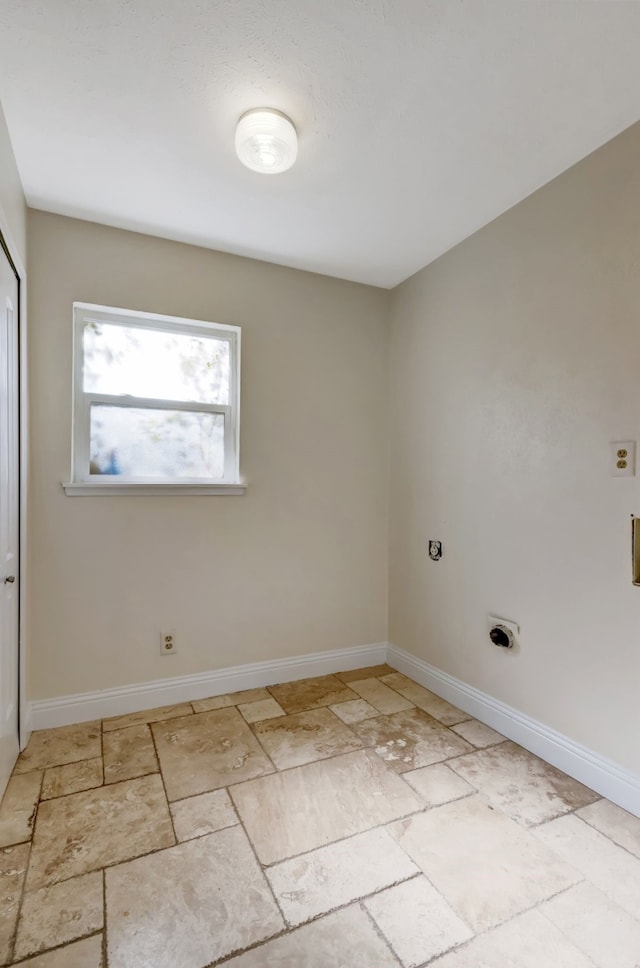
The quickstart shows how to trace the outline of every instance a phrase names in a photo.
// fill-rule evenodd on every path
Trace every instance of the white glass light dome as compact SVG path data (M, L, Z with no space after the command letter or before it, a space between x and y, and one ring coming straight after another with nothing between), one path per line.
M275 109L258 108L246 112L240 119L236 128L235 145L238 158L251 170L266 174L274 174L284 172L294 164L297 156L297 137L295 129L290 119Z

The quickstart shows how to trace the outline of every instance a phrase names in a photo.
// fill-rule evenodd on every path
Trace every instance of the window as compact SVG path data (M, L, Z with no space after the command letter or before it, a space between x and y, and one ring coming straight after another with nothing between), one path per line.
M72 482L64 486L68 494L109 493L242 493L244 488L239 482L239 387L240 331L238 327L76 303L74 307L74 352L73 457Z

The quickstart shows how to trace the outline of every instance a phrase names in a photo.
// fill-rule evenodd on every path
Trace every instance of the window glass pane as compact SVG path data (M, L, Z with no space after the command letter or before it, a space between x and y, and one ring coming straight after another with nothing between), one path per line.
M187 478L221 479L224 474L224 415L201 412L123 407L92 404L90 416L90 474L112 475L132 478L140 477L166 479Z
M144 328L89 322L84 327L83 347L84 351L83 388L88 392L229 405L230 354L228 341L199 335L158 331Z

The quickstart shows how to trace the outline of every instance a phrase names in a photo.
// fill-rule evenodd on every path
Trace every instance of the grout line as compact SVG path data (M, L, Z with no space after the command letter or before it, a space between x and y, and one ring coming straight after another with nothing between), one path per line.
M33 808L27 819L27 827L28 833L26 837L7 843L0 844L0 851L14 847L20 846L26 843L30 843L32 840L38 808L41 801L41 794L44 778L44 771L42 771L38 793L35 799ZM14 778L12 774L7 783L6 792L8 795L9 789L9 785Z
M240 825L239 821L237 820L230 823L227 823L220 827L214 829L178 840L176 846L189 843L195 841L202 840L224 830L228 830ZM160 848L153 853L157 853L163 850L172 849L172 847ZM150 854L144 856L152 856ZM180 801L173 801L176 803ZM131 858L134 860L138 858ZM128 863L126 861L122 863Z
M346 752L337 752L329 756L316 759L290 767L278 768L274 765L273 773L267 773L243 780L239 780L234 783L227 784L229 788L233 788L242 784L251 782L271 776L275 774L286 774L299 769L315 764L329 762L343 756L347 756L368 750L375 752L373 747L368 747L364 746L360 748ZM272 762L266 751L265 756ZM211 791L202 791L206 793Z
M31 835L28 842L29 846L28 854L25 866L25 872L23 881L21 887L19 903L13 933L8 946L8 950L10 954L9 964L11 963L11 959L14 955L18 932L25 896L27 892L27 882L32 855L33 845L38 817L40 808L41 799L40 799L44 782L44 770L42 770L41 778L38 797L35 808L33 823L31 830Z
M94 759L98 759L103 754L99 754L99 756L84 756L79 759L70 761L49 763L45 765L41 765L32 769L19 772L13 771L12 776L23 776L42 771L43 773L49 770L56 769L62 767L76 765L81 763L88 762Z
M107 896L106 873L106 869L102 868L103 894L103 925L102 948L102 954L103 964L102 968L108 968L108 952L107 929Z
M26 886L28 873L31 860L32 848L32 839L29 843L28 855L25 866L25 872L20 891L20 895L15 923L12 932L7 948L9 956L8 964L11 964L15 951L22 910L26 893Z
M319 921L328 915L344 910L352 906L358 906L366 903L366 901L396 887L410 882L424 876L423 872L413 860L412 862L417 869L412 873L403 877L399 877L392 881L364 894L360 894L348 900L320 912L292 926L293 930ZM372 829L384 829L383 825Z
M426 810L420 811L425 813L438 808L449 805L474 796L483 795L475 788L473 788L468 791L439 803L426 804L425 809ZM417 793L412 786L408 784L412 790ZM437 766L442 764L433 764Z
M511 741L506 738L499 743L494 744L492 747L474 748L454 755L448 758L447 762L456 761L484 752L485 749L494 749L499 746L512 741ZM459 739L463 739L462 737L458 737ZM450 768L454 770L454 767Z
M356 749L336 751L327 756L321 756L315 759L284 768L279 768L272 757L267 751L259 736L255 731L254 727L261 726L263 723L248 724L268 759L270 763L274 766L274 771L278 773L283 773L313 763L334 759L339 756L355 752L365 748L361 739L350 729L348 725L339 720L339 717L332 714L340 725L347 728L354 738L354 740L361 744ZM290 717L286 716L284 717L279 717L263 722L281 723L284 730L290 729L283 721ZM304 712L317 712L316 708ZM304 715L304 713L290 714L296 716ZM329 709L329 707L320 707L323 708Z
M178 719L190 717L195 714L190 713L180 717L171 717L165 720L152 720L147 722L143 721L123 726L116 729L111 729L103 730L103 738L116 734L124 733L130 730L140 729L143 727L150 727L155 724L162 723L168 723Z
M431 886L443 902L466 927L475 935L476 933L465 917L459 912L442 892L437 884L428 876L426 872L410 854L404 847L402 843L394 837L389 830L389 834L396 844L417 867L424 878ZM440 806L445 806L448 804L443 804ZM462 797L461 800L467 797Z
M127 778L104 783L104 762L103 764L103 779L101 783L88 787L66 793L53 797L49 797L40 800L40 803L51 803L81 794L103 789L106 790L114 787L121 783L127 783L148 777L154 776L159 774L160 770L140 774Z
M100 731L101 753L102 775L102 786L104 786L106 777L105 762L105 741L104 720L100 720Z
M101 720L103 733L119 732L123 730L146 725L150 726L157 723L165 723L175 720L182 719L193 716L195 712L182 712L178 715L170 715L165 718L153 718L148 719L142 718L134 722L117 726L110 726L108 729L105 724L114 722L115 720L129 718L132 716L141 715L148 713L154 713L153 709L132 712L113 717L106 717ZM186 701L182 703L175 703L165 707L156 707L159 708L173 709L181 706L193 706L192 701Z
M518 911L496 924L477 931L456 911L443 895L440 895L454 912L469 928L472 932L472 937L433 956L419 966L419 968L426 968L430 965L436 964L439 959L448 953L461 951L467 948L479 938L489 935L499 930L506 925L516 920L520 917L540 909L547 902L568 892L578 885L585 882L585 877L536 902L528 907ZM572 942L576 948L575 942Z
M577 815L577 811L581 809L584 805L571 808L540 821L533 823L526 824L526 829L532 830L536 830L544 826L557 820L572 816L577 816L577 819L583 819Z
M272 941L281 939L321 921L327 917L352 907L361 907L367 899L374 897L389 889L419 878L424 875L419 868L416 872L405 878L397 880L392 883L384 886L359 897L353 898L330 909L321 912L297 924L290 925L283 915L284 924L287 925L286 930L270 937L254 943L246 948L234 950L206 966L208 968L225 964L236 956L265 946ZM374 921L375 932L380 935L384 941L386 946L390 948L395 956L390 944L380 931ZM371 916L367 910L367 915L371 920ZM399 959L397 964L401 965Z
M338 838L327 844L321 844L287 856L273 862L261 864L266 869L270 869L293 860L296 860L316 852L322 849L347 842L354 839L359 836L377 829L385 829L390 825L424 813L431 808L423 807L411 812L389 820L381 822Z
M627 855L635 860L640 862L640 857L629 849L615 840L610 836L604 833L577 812L590 804L586 804L578 807L559 815L531 826L529 829L533 830L537 830L557 820L563 819L566 817L573 816L580 821L613 846L621 850ZM607 799L600 797L596 802L600 802Z
M93 931L50 948L46 948L28 955L18 961L9 961L6 968L11 968L27 963L36 958L48 958L48 954L59 952L64 950L79 942L101 935L103 931Z
M226 954L207 963L203 968L218 968L228 963L237 957L254 951L263 947L272 941L275 941L288 936L292 931L285 929L269 937L254 943L244 948L235 949Z
M132 856L85 870L77 872L68 877L64 877L56 881L43 884L36 888L26 893L32 893L38 890L55 887L60 884L66 883L79 877L98 872L102 870L106 871L111 868L130 863L144 857L148 857L154 854L171 849L179 844L177 843L160 847L156 847L143 853Z
M269 763L273 769L273 773L266 773L256 777L239 781L234 785L238 785L243 782L249 782L250 779L258 779L262 776L267 776L282 772L276 765L274 761L267 751L259 736L256 733L253 727L261 724L250 724L243 720L244 724L248 727L263 753Z
M392 955L396 960L398 965L402 967L403 963L390 941L384 934L382 930L368 908L363 898L358 905L372 926L374 931L384 944L390 951ZM416 877L421 875L419 873Z
M157 765L158 763L158 774L160 777L165 798L165 802L174 838L174 847L179 843L175 828L174 819L171 810L164 776L160 767L160 759L157 748L155 737L152 729L148 726L149 732L154 749ZM149 774L153 776L157 774ZM125 783L129 781L121 781Z
M258 857L256 849L242 820L237 810L235 811L239 819L239 825L246 838L256 862L262 874L263 879L281 917L283 923L288 930L291 926L287 920L273 888L265 872L265 868Z
M267 889L273 900L282 921L283 929L273 935L245 948L237 949L222 956L207 964L206 968L210 968L215 965L219 965L230 958L262 946L270 941L286 936L290 932L290 928L273 889L266 875L265 870L257 855L255 847L246 829L227 788L220 788L226 791L238 821L234 826L240 826L260 871Z
M297 923L291 923L284 917L285 922L292 931L319 921L325 917L352 906L361 904L374 897L378 896L386 891L424 876L419 866L412 861L416 869L413 873L403 877L399 877L392 881L374 889L327 908ZM385 829L379 827L371 829Z
M560 932L565 939L582 954L586 957L594 968L598 968L597 964L585 949L565 931L564 927L554 922L545 912L543 908L546 902L541 902L539 906L539 914L551 925ZM547 900L552 900L567 893L578 885L575 884L563 891L559 892ZM579 882L579 884L586 883L591 883L586 880ZM607 895L602 892L607 899L611 900Z

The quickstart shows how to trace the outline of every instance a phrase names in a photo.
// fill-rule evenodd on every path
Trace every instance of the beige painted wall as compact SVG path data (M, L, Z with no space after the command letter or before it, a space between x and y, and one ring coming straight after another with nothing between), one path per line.
M626 132L402 285L394 294L391 352L391 391L390 641L636 771L640 770L640 589L630 585L630 514L640 514L640 479L609 477L609 441L640 438L640 123ZM484 618L491 610L522 625L520 654L506 654L487 643ZM427 559L427 538L443 539L444 559L434 564Z
M0 104L0 225L7 237L7 241L12 250L12 254L20 260L26 266L26 208L24 196L3 111Z
M388 292L40 212L29 212L31 439L31 633L29 695L39 699L268 659L384 641L387 627L387 411ZM204 319L243 327L241 473L250 486L245 497L66 497L60 485L70 474L72 301L77 300ZM160 657L157 633L165 627L176 629L180 654Z

